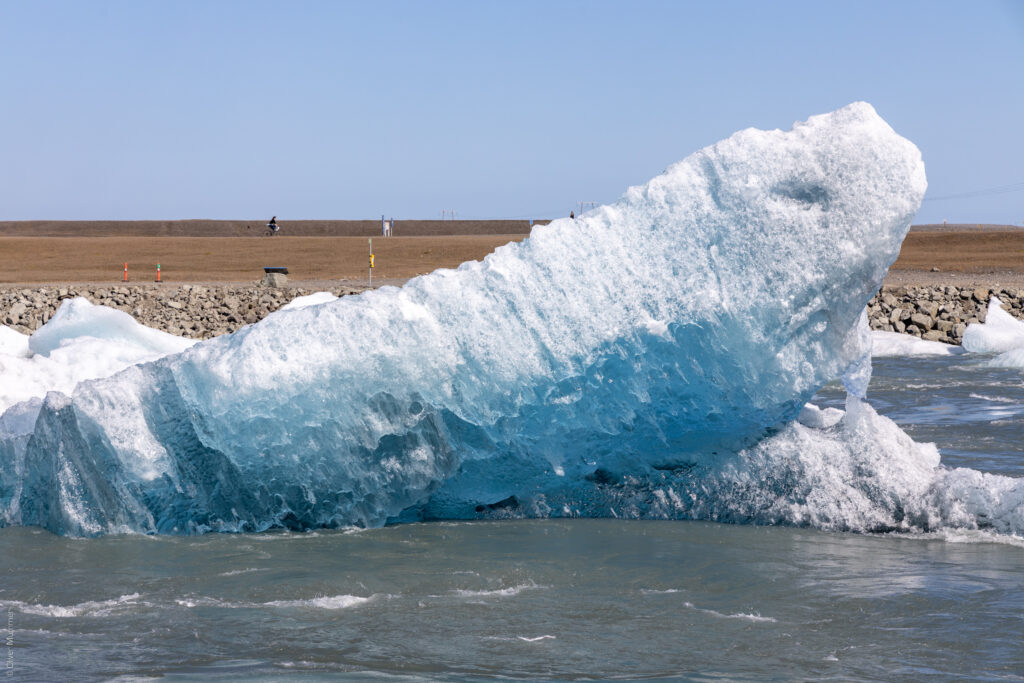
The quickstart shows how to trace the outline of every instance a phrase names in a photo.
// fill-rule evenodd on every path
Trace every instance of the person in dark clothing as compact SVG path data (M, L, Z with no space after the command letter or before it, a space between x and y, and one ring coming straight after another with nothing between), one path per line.
M276 215L270 219L267 225L274 233L278 232L279 228L278 224L276 222Z
M575 219L574 211L571 211L570 214L570 219Z

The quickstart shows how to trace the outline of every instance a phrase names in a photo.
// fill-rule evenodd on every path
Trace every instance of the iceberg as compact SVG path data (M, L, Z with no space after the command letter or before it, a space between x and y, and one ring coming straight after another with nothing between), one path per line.
M38 525L69 536L120 532L175 533L376 525L417 519L563 515L699 518L858 529L928 528L949 518L968 525L973 511L940 498L942 473L934 447L916 444L862 401L870 372L871 340L863 310L895 258L927 185L919 151L861 102L778 131L745 130L689 156L612 204L534 229L528 239L502 247L484 259L362 294L279 311L260 323L107 377L79 383L72 393L49 392L43 400L15 405L0 419L0 518L4 524ZM851 396L842 416L804 407L820 386L842 376Z

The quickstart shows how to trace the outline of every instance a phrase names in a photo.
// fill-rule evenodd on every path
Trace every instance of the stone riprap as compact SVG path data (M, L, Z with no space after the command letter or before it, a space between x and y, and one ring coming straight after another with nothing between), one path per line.
M998 297L1007 311L1016 318L1024 320L1024 289L977 287L960 287L948 286L900 287L883 286L882 290L868 303L868 315L871 329L891 331L909 334L924 339L960 345L966 325L984 321L989 299L993 296Z
M143 324L175 335L198 339L204 339L232 332L245 325L257 322L297 297L328 289L296 286L271 287L256 285L179 285L139 286L70 285L43 287L0 287L0 323L23 333L32 333L52 317L63 299L81 296L93 303L127 312ZM328 290L337 296L359 293L366 287L335 285Z
M130 313L143 324L175 335L203 339L224 334L258 321L296 297L321 290L298 286L273 287L232 285L124 286L71 285L62 287L0 287L0 322L26 334L36 330L53 315L63 298L83 296L93 302ZM989 297L998 296L1010 314L1024 320L1024 289L965 288L952 286L900 287L885 286L867 305L871 329L893 331L952 344L960 344L965 327L972 322L984 322ZM337 297L364 291L365 287L338 285L330 289Z

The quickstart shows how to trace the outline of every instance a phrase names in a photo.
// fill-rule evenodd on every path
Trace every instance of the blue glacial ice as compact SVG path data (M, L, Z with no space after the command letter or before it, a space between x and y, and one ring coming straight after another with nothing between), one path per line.
M841 529L927 529L946 524L1023 529L1020 487L942 469L934 446L916 444L862 401L870 371L870 339L862 312L894 259L926 188L920 152L861 102L780 131L745 130L690 156L609 206L536 228L527 240L501 247L485 259L356 296L280 311L253 326L61 393L11 407L0 419L0 519L6 524L38 525L71 536L125 531L170 533L373 525L420 519L525 516L618 516L802 524ZM841 376L851 394L846 413L804 406L821 385Z

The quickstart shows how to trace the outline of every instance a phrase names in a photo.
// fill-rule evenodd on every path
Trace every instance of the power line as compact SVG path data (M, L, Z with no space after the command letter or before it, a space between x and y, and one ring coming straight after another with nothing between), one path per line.
M545 220L553 218L561 217L565 211L564 207L562 208L534 212L518 215L497 217L489 215L463 215L462 219L479 220L509 220L528 219L532 218Z
M1007 185L987 188L967 192L935 197L927 197L922 201L938 201L962 199L1010 193L1024 190L1024 182L1020 182Z

